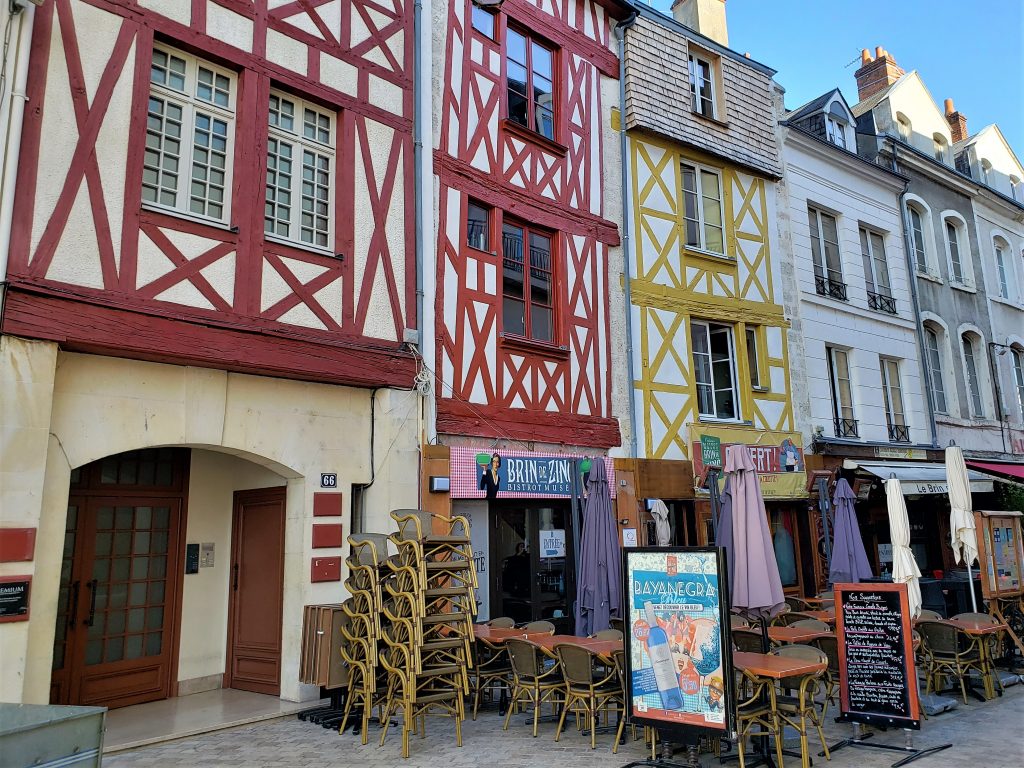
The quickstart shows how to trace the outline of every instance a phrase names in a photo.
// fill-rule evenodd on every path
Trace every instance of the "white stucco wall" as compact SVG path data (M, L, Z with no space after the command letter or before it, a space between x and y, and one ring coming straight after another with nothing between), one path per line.
M321 472L338 472L338 489L350 500L352 484L369 483L369 391L365 390L86 355L58 353L54 344L3 337L0 360L0 434L2 438L0 502L4 524L38 528L34 562L0 565L0 574L27 573L33 576L31 621L0 624L4 663L0 667L0 701L48 702L57 591L71 469L112 454L152 446L188 446L236 455L262 467L236 474L233 483L258 487L274 473L287 481L282 679L282 697L296 701L317 695L297 683L302 613L304 604L337 602L343 597L340 583L309 583L309 557L345 554L344 548L311 550L313 496ZM389 509L417 505L418 396L381 390L377 393L375 445L376 483L367 496L367 530L390 531ZM188 661L183 675L212 670L216 653L187 642L182 650ZM229 489L209 485L206 496L224 498ZM187 613L189 623L206 610L199 602ZM214 534L224 536L222 523L213 521ZM347 535L351 524L347 514L342 523ZM213 468L200 466L200 476Z
M931 438L907 273L901 217L897 201L903 183L832 147L787 129L783 154L785 166L785 204L783 241L789 240L798 294L803 364L793 368L795 376L803 375L807 385L793 390L804 397L804 407L797 407L799 426L809 440L819 426L826 437L834 437L831 392L826 361L826 346L849 349L855 415L861 440L889 442L879 363L880 356L898 359L905 414L912 443L929 443ZM847 286L848 302L816 294L808 218L808 204L837 217L843 278ZM869 308L859 231L862 225L883 235L892 295L896 300L897 316Z

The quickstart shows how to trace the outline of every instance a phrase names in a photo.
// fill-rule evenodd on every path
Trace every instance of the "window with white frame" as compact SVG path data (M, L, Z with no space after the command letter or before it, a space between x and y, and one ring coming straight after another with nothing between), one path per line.
M842 300L847 300L846 286L843 276L838 237L838 225L836 217L813 206L808 206L808 216L813 268L817 293Z
M271 90L269 98L269 130L267 146L267 166L264 229L267 236L325 250L331 249L333 245L336 116L323 108L282 92Z
M965 258L968 254L963 250L970 247L962 233L962 228L955 219L948 217L944 220L944 226L950 263L950 274L952 280L964 286L968 283L967 272L965 268Z
M948 413L947 399L944 383L944 378L940 340L941 331L926 324L924 331L926 358L935 411L943 414Z
M230 212L231 172L235 119L236 77L229 71L169 47L155 46L152 55L142 187L142 204L219 222L226 223Z
M924 218L921 209L914 205L908 205L908 212L910 221L911 237L916 268L919 273L928 274L928 261L925 240Z
M719 172L702 166L684 162L681 166L682 174L685 228L686 246L719 254L725 254L721 176Z
M747 358L748 363L751 386L756 389L762 388L759 365L758 342L758 337L757 328L748 325L745 330Z
M909 442L909 431L906 422L899 371L899 362L893 359L885 358L880 358L880 367L883 395L889 439L898 442Z
M848 351L834 347L826 347L826 356L829 376L835 436L843 438L858 438L858 423L855 417L852 384Z
M935 158L938 162L945 163L947 156L947 143L944 136L936 132L933 136L934 154Z
M859 230L869 307L873 309L895 314L896 310L895 300L892 294L883 236L875 232L860 226Z
M1011 348L1011 353L1014 376L1019 408L1021 409L1022 416L1024 416L1024 349L1016 346Z
M843 148L847 147L845 134L846 124L842 121L831 115L826 115L826 134L829 141L839 147Z
M990 161L986 159L982 159L980 163L981 173L981 182L988 186L992 186L993 179L992 171L993 167Z
M1012 198L1018 202L1024 202L1024 195L1022 195L1022 183L1020 178L1010 175L1010 189Z
M982 397L981 380L979 375L980 355L974 335L969 333L963 333L961 339L965 370L965 376L972 417L983 418L985 414Z
M714 65L711 60L690 54L689 59L689 77L693 111L709 118L717 118L717 111L715 93L715 76Z
M690 325L693 355L694 375L697 391L699 416L712 419L733 420L739 419L739 413L736 357L732 326L702 321L693 320Z
M1008 271L1010 267L1006 262L1006 254L1009 249L1008 244L1000 238L996 238L993 242L994 254L995 258L998 283L998 293L999 297L1006 299L1010 298L1010 286L1011 282Z
M912 135L912 125L910 119L901 113L897 115L897 129L900 137L905 143L910 143Z

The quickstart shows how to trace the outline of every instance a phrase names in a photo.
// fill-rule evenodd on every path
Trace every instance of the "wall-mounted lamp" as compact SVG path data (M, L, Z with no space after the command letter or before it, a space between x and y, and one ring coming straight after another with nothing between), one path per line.
M429 476L429 491L432 493L445 493L450 492L450 478L447 476Z

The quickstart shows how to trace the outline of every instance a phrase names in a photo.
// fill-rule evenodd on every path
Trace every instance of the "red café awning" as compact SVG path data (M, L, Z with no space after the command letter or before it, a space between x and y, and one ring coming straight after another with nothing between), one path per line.
M1024 481L1024 464L1016 463L1005 463L989 462L967 461L967 465L972 468L980 471L1011 476Z

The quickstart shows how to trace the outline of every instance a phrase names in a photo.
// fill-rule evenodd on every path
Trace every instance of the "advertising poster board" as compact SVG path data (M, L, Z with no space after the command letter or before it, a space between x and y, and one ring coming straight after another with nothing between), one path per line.
M624 548L623 560L628 718L630 722L665 729L701 728L727 733L733 729L734 698L727 573L724 549L707 547L661 548Z
M836 624L840 661L840 719L848 722L914 729L920 729L920 714L907 587L904 583L885 583L861 584L835 584Z
M1024 581L1021 574L1024 569L1024 544L1022 540L1021 511L974 511L979 554L978 558L981 565L981 584L983 596L988 600L995 598L1015 597L1024 593Z

